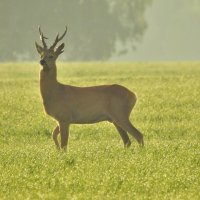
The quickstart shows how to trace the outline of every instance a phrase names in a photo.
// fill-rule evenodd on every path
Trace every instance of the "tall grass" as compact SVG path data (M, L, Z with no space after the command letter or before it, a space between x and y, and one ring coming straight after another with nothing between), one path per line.
M136 92L138 101L131 116L131 122L144 133L145 147L140 149L132 137L132 146L128 149L124 149L120 137L112 124L105 122L92 125L71 125L70 130L69 144L67 153L58 152L55 148L51 138L51 132L57 123L44 114L39 91L39 78L38 73L39 65L34 63L8 63L0 64L0 195L0 199L132 199L200 199L200 128L199 124L200 114L200 63L166 63L58 63L58 80L64 83L80 86L86 86L117 83L123 85Z

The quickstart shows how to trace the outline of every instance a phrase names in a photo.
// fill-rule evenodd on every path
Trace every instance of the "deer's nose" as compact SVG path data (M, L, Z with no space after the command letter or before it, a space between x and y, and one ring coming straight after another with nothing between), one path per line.
M44 59L42 59L41 61L40 59L40 64L43 65L46 63Z

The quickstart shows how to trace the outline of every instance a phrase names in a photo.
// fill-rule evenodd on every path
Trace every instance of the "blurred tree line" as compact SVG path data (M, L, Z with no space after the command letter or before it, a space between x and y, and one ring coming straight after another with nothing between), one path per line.
M53 42L58 31L61 33L64 31L66 24L68 27L68 33L64 40L66 45L63 59L68 60L104 60L108 59L113 55L126 53L130 47L134 48L136 44L142 37L147 27L147 25L144 14L145 10L152 0L55 0L17 0L1 0L0 5L0 11L1 15L0 20L0 61L13 60L33 60L37 56L34 44L35 40L39 41L38 25L40 25L45 36L49 38L48 42Z

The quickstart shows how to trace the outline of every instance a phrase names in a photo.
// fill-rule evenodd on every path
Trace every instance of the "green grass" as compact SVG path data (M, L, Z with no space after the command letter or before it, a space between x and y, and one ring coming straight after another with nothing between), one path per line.
M171 199L191 200L200 199L200 111L200 63L187 63L131 63L127 64L89 63L58 63L58 79L64 83L80 86L85 86L116 83L121 84L136 92L138 97L138 101L131 116L131 121L144 133L145 147L140 149L132 137L132 146L128 149L123 149L123 143L113 125L105 122L92 125L71 125L70 130L69 144L67 153L56 151L50 133L57 123L44 114L39 91L39 65L27 63L10 63L0 64L0 199L110 199L138 199L166 200Z

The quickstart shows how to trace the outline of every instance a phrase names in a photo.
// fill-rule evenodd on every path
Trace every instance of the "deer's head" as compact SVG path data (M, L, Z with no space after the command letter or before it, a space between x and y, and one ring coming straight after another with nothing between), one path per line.
M36 48L38 52L39 53L41 58L40 63L43 67L44 72L45 71L47 71L51 70L51 68L55 66L55 62L59 55L64 52L64 43L63 43L57 47L56 46L58 42L62 40L65 35L67 31L67 26L65 31L60 37L58 33L54 42L50 48L48 48L46 43L45 40L45 39L49 39L48 38L44 36L40 28L39 26L39 28L40 38L43 44L43 47L36 43L35 41Z

